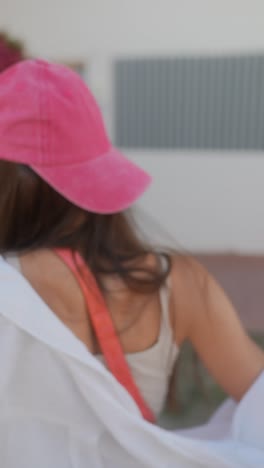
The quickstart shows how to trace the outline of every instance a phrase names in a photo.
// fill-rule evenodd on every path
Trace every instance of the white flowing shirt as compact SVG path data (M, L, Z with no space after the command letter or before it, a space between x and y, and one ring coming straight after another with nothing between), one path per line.
M217 440L202 440L194 434L190 436L165 430L150 424L143 420L135 403L127 392L104 367L54 314L23 277L0 256L0 468L187 468L264 467L264 420L263 415L264 373L260 375L234 412L228 433L224 438Z

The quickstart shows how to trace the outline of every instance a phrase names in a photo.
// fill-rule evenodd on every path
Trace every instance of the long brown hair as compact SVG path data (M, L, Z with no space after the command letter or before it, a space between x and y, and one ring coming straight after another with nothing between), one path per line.
M60 195L27 166L0 160L0 254L6 254L11 252L22 253L44 248L66 247L81 254L97 279L98 284L103 288L100 278L102 274L118 274L130 290L148 295L156 293L164 283L171 270L171 255L176 252L165 251L157 252L149 245L143 242L137 235L133 220L127 212L105 215L87 212L79 208ZM169 389L169 396L170 408L174 407L176 391L176 374L174 369ZM160 255L164 256L167 260L166 268L161 268ZM149 256L153 256L151 262L145 261Z
M130 289L138 292L149 293L157 291L164 282L170 270L170 256L166 254L168 268L162 269L156 252L138 238L127 213L121 213L106 215L84 211L67 200L54 190L27 166L0 160L0 254L11 252L23 252L46 248L66 247L81 254L94 274L99 283L101 274L118 274ZM157 259L149 263L153 266L147 266L145 259L150 255Z

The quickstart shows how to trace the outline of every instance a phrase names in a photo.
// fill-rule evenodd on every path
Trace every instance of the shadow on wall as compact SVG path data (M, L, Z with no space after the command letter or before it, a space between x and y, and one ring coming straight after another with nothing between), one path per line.
M23 44L19 41L12 38L5 32L0 32L0 72L4 71L4 70L25 58L25 53Z

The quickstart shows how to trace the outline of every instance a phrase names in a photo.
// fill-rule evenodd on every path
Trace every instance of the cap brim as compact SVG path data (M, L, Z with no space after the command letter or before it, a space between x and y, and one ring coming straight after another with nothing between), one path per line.
M73 165L61 166L30 166L34 171L59 193L71 202L83 209L93 212L104 214L108 214L123 211L133 204L144 192L151 182L151 177L142 169L130 161L113 146L107 153L91 161Z

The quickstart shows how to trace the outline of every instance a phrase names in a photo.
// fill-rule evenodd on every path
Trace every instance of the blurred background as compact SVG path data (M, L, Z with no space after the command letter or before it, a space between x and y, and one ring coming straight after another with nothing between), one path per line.
M199 0L45 0L0 0L0 70L23 57L41 57L71 66L85 79L93 91L101 107L111 139L132 159L148 170L154 176L154 184L139 203L142 207L187 250L198 256L215 275L231 297L249 331L261 342L264 334L264 65L264 3L260 0ZM187 424L201 421L223 396L199 365L190 373L188 364L193 351L186 349L181 391L183 404L179 409L177 421ZM163 424L171 425L168 416Z

